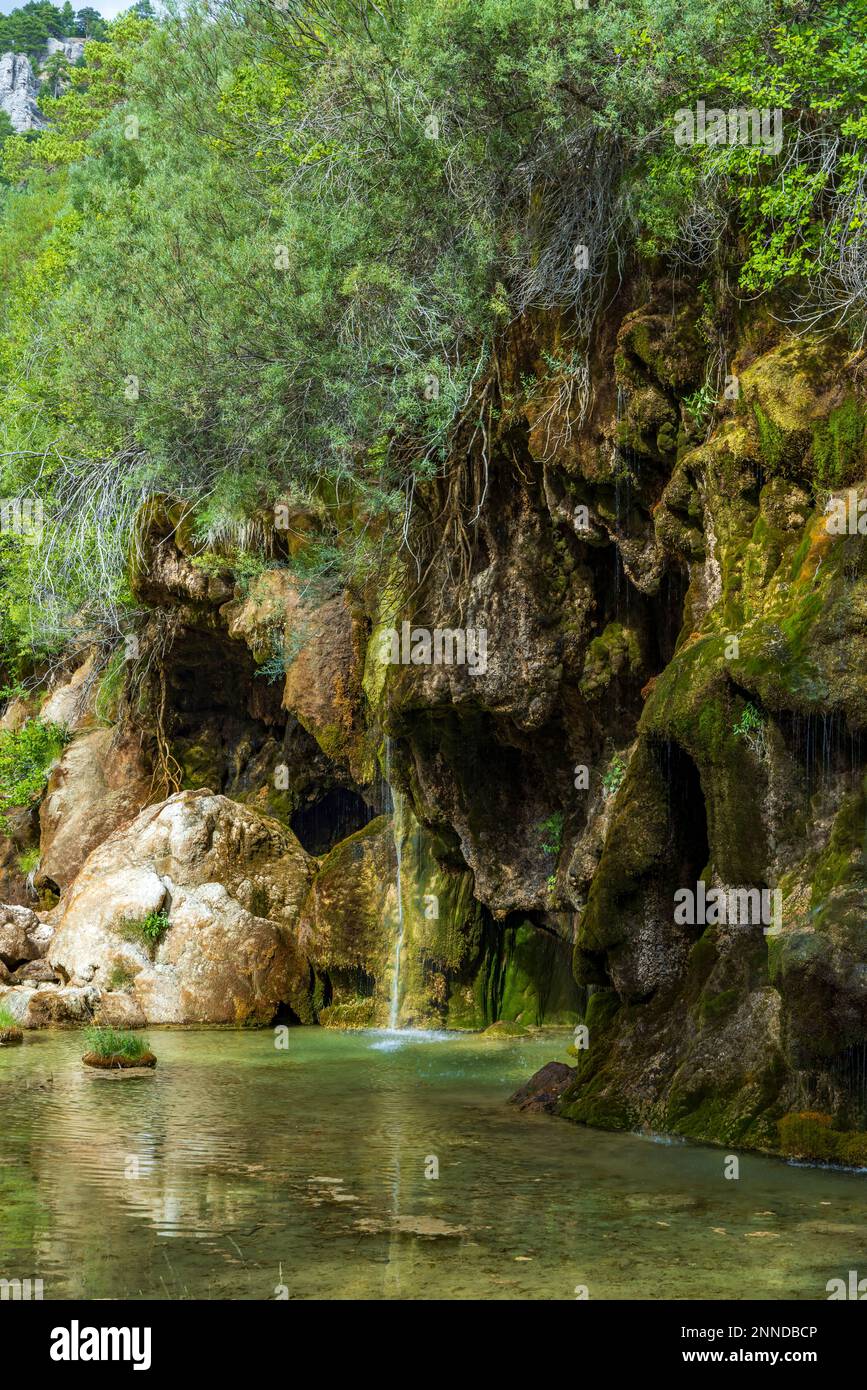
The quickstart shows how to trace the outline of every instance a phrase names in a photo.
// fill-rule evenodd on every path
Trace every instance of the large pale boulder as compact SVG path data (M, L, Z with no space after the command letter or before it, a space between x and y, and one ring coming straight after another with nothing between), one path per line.
M39 959L44 955L52 936L52 928L41 920L34 911L24 906L12 905L0 905L0 959L10 968Z
M128 990L148 1023L269 1022L283 1003L307 1017L310 970L297 938L297 917L316 865L289 829L274 820L206 789L181 792L141 813L127 828L112 835L88 857L58 915L56 935L48 955L53 967L71 983L112 990L119 973L129 979ZM153 914L165 914L168 926L154 946L130 927Z
M57 987L46 983L37 987L30 985L21 985L0 990L0 1004L9 1011L20 1027L32 1029L54 1026L81 1026L93 1022L94 1011L99 999L99 991L92 987Z
M62 892L72 883L88 855L111 834L129 824L147 803L152 794L152 777L136 739L117 739L113 730L104 727L79 736L66 748L58 765L52 770L40 809L40 861L37 882L49 880Z

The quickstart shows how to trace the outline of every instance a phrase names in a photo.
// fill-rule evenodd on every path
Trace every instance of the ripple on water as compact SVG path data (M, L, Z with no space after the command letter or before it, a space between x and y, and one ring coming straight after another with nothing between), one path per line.
M43 1277L46 1297L272 1298L279 1284L299 1298L571 1298L576 1284L586 1283L593 1297L824 1298L826 1281L864 1263L865 1175L791 1166L751 1154L741 1155L739 1181L724 1179L724 1151L666 1141L663 1135L606 1134L506 1106L508 1094L544 1062L560 1056L568 1038L500 1040L409 1030L347 1033L301 1028L290 1031L288 1049L276 1049L272 1033L217 1030L150 1032L160 1063L152 1076L108 1080L81 1067L81 1039L70 1033L38 1033L0 1057L0 1093L4 1122L0 1161L0 1274Z

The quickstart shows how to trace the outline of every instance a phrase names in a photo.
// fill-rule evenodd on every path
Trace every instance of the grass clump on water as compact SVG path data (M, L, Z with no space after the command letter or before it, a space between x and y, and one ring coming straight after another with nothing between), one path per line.
M148 1041L139 1034L121 1031L110 1027L94 1027L86 1030L85 1037L89 1052L102 1059L113 1057L120 1057L134 1062L150 1052Z

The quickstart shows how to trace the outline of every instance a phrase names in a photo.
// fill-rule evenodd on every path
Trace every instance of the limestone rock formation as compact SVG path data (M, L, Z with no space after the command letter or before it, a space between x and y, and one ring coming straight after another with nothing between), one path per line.
M39 84L29 58L25 55L8 52L0 55L0 108L7 113L15 131L19 133L43 129L47 124L40 111L37 103Z
M85 733L67 746L59 764L51 773L40 809L40 861L37 881L54 885L62 891L71 885L89 853L115 831L130 823L152 796L153 779L136 738L119 738L111 729L99 729Z
M315 866L290 831L276 822L221 796L202 790L180 793L142 812L126 829L115 833L90 855L57 913L57 931L47 955L54 969L73 985L91 985L112 992L120 976L148 1023L269 1022L283 1005L305 1013L310 971L297 943L297 919Z

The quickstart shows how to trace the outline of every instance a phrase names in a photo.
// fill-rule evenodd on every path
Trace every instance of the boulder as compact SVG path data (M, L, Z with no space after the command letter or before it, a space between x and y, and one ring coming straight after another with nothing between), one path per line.
M46 984L35 987L30 983L0 990L0 1002L8 1010L19 1025L25 1028L36 1029L52 1026L81 1026L92 1022L94 1008L99 998L99 992L92 988L57 986Z
M568 1065L556 1061L547 1063L541 1068L509 1098L510 1103L515 1105L521 1110L553 1112L560 1097L570 1082L575 1078L576 1070Z
M120 991L110 991L101 996L95 1012L94 1021L98 1026L116 1028L122 1030L143 1028L146 1024L145 1015L138 1001L130 994Z
M83 662L73 671L68 680L61 681L52 689L40 710L39 717L45 722L60 724L72 731L80 726L90 715L93 696L97 687L95 679L95 654L91 651Z
M40 811L41 851L37 882L52 882L62 893L69 887L89 854L111 834L129 824L147 803L152 791L152 777L142 755L138 739L117 739L113 730L102 728L79 736L65 749L59 764L52 770Z
M44 955L53 934L52 928L41 920L37 914L27 907L8 904L0 906L0 960L12 970L22 963L38 960Z
M90 854L58 914L57 932L49 954L52 965L75 985L92 984L103 990L118 967L133 977L129 994L149 1023L268 1023L283 1003L307 1018L310 968L297 940L297 917L315 868L315 861L304 851L289 828L255 811L205 789L181 792L142 812L127 828L116 833ZM136 926L157 913L165 919L166 929L152 942Z
M15 970L10 979L12 984L33 983L62 983L47 961L40 959L26 963Z

